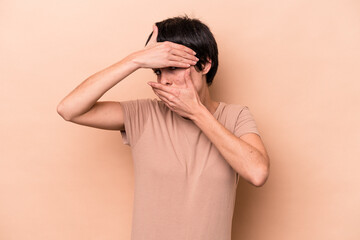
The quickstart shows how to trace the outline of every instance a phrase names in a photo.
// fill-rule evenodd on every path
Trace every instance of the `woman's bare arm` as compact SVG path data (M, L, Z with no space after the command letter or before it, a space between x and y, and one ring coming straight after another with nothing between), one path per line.
M85 80L78 86L73 90L58 104L57 111L64 119L70 121L70 120L87 112L91 109L101 96L102 96L111 88L140 67L140 66L133 61L133 55L129 55L120 61L92 75Z
M143 49L129 55L120 61L92 75L86 79L66 96L57 106L57 111L65 120L88 126L105 129L123 129L123 116L121 102L107 101L98 102L98 100L103 94L130 74L140 68L160 68L172 66L177 67L188 67L191 65L195 65L198 60L195 56L196 52L185 46L170 42L156 42L158 28L153 24L153 34L147 46Z

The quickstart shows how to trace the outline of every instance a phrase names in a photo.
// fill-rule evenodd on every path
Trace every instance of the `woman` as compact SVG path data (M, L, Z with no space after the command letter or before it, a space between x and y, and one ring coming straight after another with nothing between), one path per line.
M240 176L255 186L263 186L269 174L269 159L254 120L247 106L217 102L211 99L209 89L218 68L218 51L216 42L208 27L198 19L191 19L186 16L170 18L155 24L144 49L132 53L120 61L89 77L77 87L59 103L57 111L65 120L92 127L120 131L124 142L131 147L135 172L135 187L132 236L132 240L166 240L170 239L209 240L230 240L232 219L237 186ZM157 81L148 83L160 100L156 99L139 99L119 102L115 101L97 101L103 94L130 74L140 68L151 68L157 76Z

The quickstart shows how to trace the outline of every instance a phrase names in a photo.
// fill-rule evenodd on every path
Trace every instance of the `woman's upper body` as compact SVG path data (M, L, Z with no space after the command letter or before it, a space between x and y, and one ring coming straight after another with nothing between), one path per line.
M160 228L166 228L166 223L173 224L171 229L176 232L175 224L178 232L186 221L192 224L182 231L182 239L211 239L206 232L228 234L237 183L240 176L255 186L262 186L268 178L270 162L266 150L251 114L246 106L216 102L210 97L209 88L216 74L218 63L216 42L208 27L196 19L176 17L155 24L144 49L133 53L107 68L94 74L84 81L59 103L57 111L65 120L87 126L111 130L121 130L124 141L134 144L132 148L135 165L136 180L134 214L138 222L134 226L134 234L152 234L154 240L159 233L151 230L151 225L147 225L156 212L160 215L153 224ZM161 101L148 100L114 101L97 101L105 92L139 68L151 68L157 76L157 82L148 83ZM190 221L191 214L198 215ZM146 217L141 221L142 211ZM152 164L161 161L160 165ZM220 223L216 219L225 220Z
M85 125L108 129L124 129L124 117L119 102L97 102L98 98L114 85L139 68L151 68L157 76L157 82L148 82L157 96L162 100L169 109L186 119L191 119L205 134L218 149L233 168L247 180L257 185L264 185L269 173L269 158L260 136L251 134L243 137L241 140L225 129L212 115L220 104L210 98L209 88L216 74L218 65L218 51L215 39L209 28L198 19L191 19L185 16L166 19L153 25L153 31L147 40L145 48L128 56L121 61L100 72L95 74L86 80L65 98L58 106L58 112L67 120Z

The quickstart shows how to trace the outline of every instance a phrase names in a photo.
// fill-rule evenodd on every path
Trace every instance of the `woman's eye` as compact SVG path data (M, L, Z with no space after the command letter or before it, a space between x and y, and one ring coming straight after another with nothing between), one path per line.
M175 70L177 68L175 67L170 67L170 70Z
M160 73L160 70L156 69L158 70L154 70L154 72L156 75L160 75L161 71Z

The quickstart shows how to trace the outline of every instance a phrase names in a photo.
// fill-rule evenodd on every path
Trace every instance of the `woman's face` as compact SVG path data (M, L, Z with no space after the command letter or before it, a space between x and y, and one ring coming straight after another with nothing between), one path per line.
M182 88L186 88L185 77L185 72L186 68L169 67L167 68L153 69L154 72L157 76L157 82L162 84L165 85L177 87ZM203 76L206 77L204 76L202 71L198 71L193 67L195 66L190 66L190 76L192 80L194 87L199 94L201 90L204 86Z

